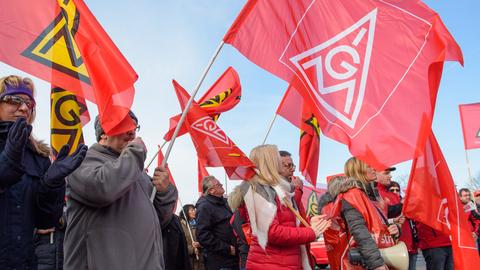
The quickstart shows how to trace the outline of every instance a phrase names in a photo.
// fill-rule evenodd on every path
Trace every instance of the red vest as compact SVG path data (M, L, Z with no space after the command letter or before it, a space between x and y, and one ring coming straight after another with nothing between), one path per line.
M363 269L363 267L351 265L348 260L348 248L357 246L353 238L346 229L345 221L341 218L341 202L343 198L350 204L363 216L368 230L371 234L378 248L386 248L395 245L395 241L389 233L388 228L383 219L378 208L369 199L363 191L357 188L353 188L337 196L335 203L330 206L326 206L324 213L330 214L334 225L324 233L325 242L327 247L327 253L329 257L329 261L333 267L330 269ZM350 245L347 244L348 238L350 242Z

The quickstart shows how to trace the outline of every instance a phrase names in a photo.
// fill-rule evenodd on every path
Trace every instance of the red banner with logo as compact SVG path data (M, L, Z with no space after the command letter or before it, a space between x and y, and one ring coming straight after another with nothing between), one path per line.
M471 269L471 265L480 265L480 260L469 222L467 216L459 199L452 176L433 132L431 132L421 155L412 162L412 168L404 201L403 212L406 217L418 221L446 234L451 237L455 269Z
M49 82L53 85L69 90L79 97L83 97L97 104L102 126L106 133L112 135L118 134L134 128L134 123L127 115L133 102L134 92L133 84L138 77L133 69L112 41L85 4L80 0L34 0L17 0L15 1L1 1L0 8L0 61L6 63Z
M189 109L185 120L185 124L190 135L193 143L197 151L197 155L205 167L223 167L230 179L247 180L256 174L254 170L255 166L227 135L224 131L220 129L213 119L194 101ZM190 96L176 81L173 81L174 88L183 111L190 97Z
M465 150L471 149L480 148L480 103L475 103L473 104L463 104L459 105L459 109L464 139Z
M323 0L256 0L247 3L225 36L224 41L233 46L253 62L289 83L298 90L317 116L323 134L348 146L351 153L376 168L380 169L415 157L417 141L425 141L433 117L435 101L445 59L463 62L461 50L436 13L420 1L382 1L366 0L362 1L340 0L335 1Z
M220 114L233 108L240 102L241 94L241 86L238 74L232 67L229 67L217 80L198 101L199 106L216 121ZM170 141L178 123L181 115L176 115L170 119L170 124L169 131L164 136L164 140ZM177 138L187 132L185 126L182 126L178 133Z

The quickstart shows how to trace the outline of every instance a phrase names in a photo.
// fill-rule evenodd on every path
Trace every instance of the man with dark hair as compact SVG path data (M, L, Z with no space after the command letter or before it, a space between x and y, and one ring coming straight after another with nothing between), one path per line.
M288 182L292 183L293 185L301 190L303 189L303 183L301 179L293 175L297 166L294 163L290 153L289 152L284 150L280 150L279 152L281 160L281 162L280 175L286 178Z
M98 143L92 145L88 151L85 159L79 168L67 178L67 227L64 244L64 270L97 269L150 269L161 270L165 269L164 262L161 227L171 220L178 195L175 186L170 183L167 168L160 166L155 169L152 179L144 171L144 163L146 156L146 147L140 137L136 137L136 131L138 127L126 132L116 135L109 135L104 133L97 115L95 122L95 131ZM149 198L155 186L156 190L153 204ZM130 112L130 117L138 124L137 119L134 114Z
M200 244L204 249L205 265L208 270L232 269L238 269L238 254L236 246L236 238L230 225L230 221L232 212L227 203L226 199L223 197L225 192L221 183L213 176L206 176L202 181L203 196L198 201L196 205L197 211L197 238Z

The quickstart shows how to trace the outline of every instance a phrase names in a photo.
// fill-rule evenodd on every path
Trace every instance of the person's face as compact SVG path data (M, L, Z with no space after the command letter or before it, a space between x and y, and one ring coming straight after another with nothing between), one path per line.
M100 144L110 147L110 148L119 153L128 145L128 143L135 139L136 135L136 129L117 135L113 136L109 136L105 134L103 136L102 134L102 139L100 140Z
M470 192L468 192L462 191L460 195L460 200L465 204L471 201L471 196Z
M196 209L192 207L192 208L189 209L187 215L188 213L188 219L190 220L195 219L196 215Z
M376 181L384 186L389 186L391 183L391 172L389 171L381 171L376 173Z
M285 157L280 157L280 175L281 175L289 180L290 180L294 173L295 169L295 165L293 162L292 158L289 156L283 156Z
M475 197L475 202L476 204L480 204L480 195Z
M220 197L221 197L224 195L225 191L223 188L223 185L216 179L215 178L212 182L212 187L209 189L208 193L213 196Z
M15 121L18 117L22 117L26 119L28 123L30 123L31 117L35 106L35 102L28 97L27 95L23 94L18 94L14 95L8 95L3 98L0 102L0 121Z
M375 169L374 170L371 166L367 165L366 172L366 177L368 181L372 181L376 180L377 177Z
M399 195L400 195L400 188L396 186L393 186L389 188L389 191L393 193L395 193Z

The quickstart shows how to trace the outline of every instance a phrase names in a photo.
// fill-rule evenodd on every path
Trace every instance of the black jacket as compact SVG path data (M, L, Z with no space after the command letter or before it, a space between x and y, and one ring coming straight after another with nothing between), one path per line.
M163 254L165 265L165 270L191 270L192 268L190 263L190 259L188 253L187 242L178 216L173 214L170 222L162 226Z
M230 255L230 246L236 246L236 238L231 227L229 222L232 215L232 212L228 206L226 199L209 195L200 198L196 204L197 212L197 238L199 242L204 249L205 262L207 269L211 270L223 268L238 268L238 257Z
M42 184L43 177L50 164L49 158L38 153L29 142L26 147L22 164L14 164L4 151L8 132L14 122L0 122L0 245L0 263L1 269L32 269L34 264L34 251L33 238L34 228L45 229L54 227L61 217L65 193L65 185L52 189Z

